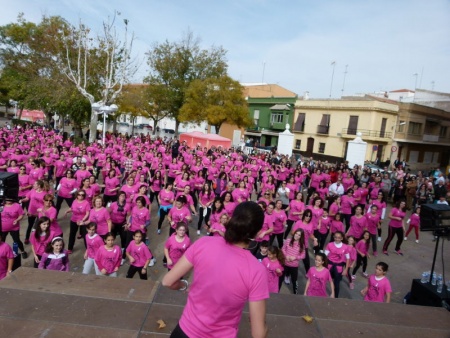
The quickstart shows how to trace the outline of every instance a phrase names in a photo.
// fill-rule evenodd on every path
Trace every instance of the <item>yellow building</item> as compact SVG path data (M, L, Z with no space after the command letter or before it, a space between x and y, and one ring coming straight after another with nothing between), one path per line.
M440 109L414 103L408 103L398 102L399 107L398 120L393 137L393 146L395 151L391 155L391 164L396 159L405 160L411 170L423 170L427 171L433 168L439 167L444 168L449 164L450 154L450 112Z
M367 97L350 97L341 99L321 100L310 99L306 100L300 99L296 101L293 131L294 135L294 142L293 146L294 152L307 156L311 156L315 159L327 160L331 162L339 162L346 158L347 142L353 140L358 132L362 133L362 138L368 145L365 160L374 161L378 158L383 162L390 157L393 132L396 124L399 107L397 103L386 102L366 96Z

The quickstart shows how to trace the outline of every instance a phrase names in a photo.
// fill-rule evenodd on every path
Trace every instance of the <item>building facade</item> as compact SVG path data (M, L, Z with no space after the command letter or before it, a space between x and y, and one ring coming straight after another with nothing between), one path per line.
M316 159L326 160L330 162L341 162L346 158L347 148L347 142L353 140L360 131L362 139L368 144L365 161L374 161L378 158L382 162L386 161L390 156L394 126L397 122L398 107L397 103L384 102L368 97L354 97L342 99L323 100L297 100L295 107L295 121L293 126L294 140L294 152Z

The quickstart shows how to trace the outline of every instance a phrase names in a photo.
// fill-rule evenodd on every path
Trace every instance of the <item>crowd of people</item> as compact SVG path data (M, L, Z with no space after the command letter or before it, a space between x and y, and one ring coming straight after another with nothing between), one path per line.
M392 290L385 275L389 267L383 261L376 264L375 274L369 277L367 258L390 254L389 246L396 236L394 254L403 255L401 245L413 229L419 244L420 206L425 203L447 203L448 181L439 171L426 175L420 172L413 176L400 165L384 172L371 172L369 168L358 166L351 168L345 163L337 165L305 158L301 161L277 153L244 155L239 149L189 147L175 139L152 139L148 136L136 137L109 135L104 145L97 142L75 144L72 139L65 139L57 132L40 127L26 126L22 128L3 129L0 133L0 171L18 174L19 186L18 198L5 198L1 215L0 266L0 279L11 273L14 253L25 259L31 253L35 268L70 271L70 256L74 250L84 250L84 274L90 273L93 267L97 275L117 276L117 270L128 260L130 267L125 277L132 278L138 272L140 279L147 279L147 267L156 263L148 244L152 236L168 236L164 249L164 264L171 273L167 285L173 288L187 288L187 281L178 282L195 264L198 250L212 250L209 243L237 243L251 253L265 270L269 292L278 293L283 284L292 285L292 292L313 296L339 297L341 282L344 276L352 290L359 269L369 285L361 292L366 300L389 302ZM254 201L263 214L261 225L255 233L240 234L246 220L233 218L240 205ZM64 233L59 223L63 217L70 217L69 233ZM298 276L307 280L305 290L298 290ZM9 234L16 244L15 253L5 241ZM203 236L202 244L190 244L193 236ZM182 320L181 328L193 332L197 330ZM265 292L260 290L256 299L264 299ZM393 208L387 211L387 203L392 200ZM63 204L67 204L67 212L61 213ZM152 205L158 212L152 218ZM405 216L408 210L413 211L409 219ZM230 230L230 223L241 228ZM304 267L299 274L300 261ZM25 237L20 236L21 225Z

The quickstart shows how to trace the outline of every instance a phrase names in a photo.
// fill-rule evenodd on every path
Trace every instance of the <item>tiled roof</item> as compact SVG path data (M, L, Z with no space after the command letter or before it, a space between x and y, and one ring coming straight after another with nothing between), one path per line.
M260 84L256 85L244 85L244 97L259 98L284 97L290 97L294 98L297 97L297 94L282 87L278 85L274 84Z

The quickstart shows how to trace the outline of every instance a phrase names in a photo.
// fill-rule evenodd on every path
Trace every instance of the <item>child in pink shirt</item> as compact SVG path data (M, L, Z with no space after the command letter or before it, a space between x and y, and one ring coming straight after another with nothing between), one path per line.
M408 224L409 222L409 227L405 235L404 240L406 241L408 236L410 232L414 229L416 238L416 243L419 243L419 236L420 216L420 210L421 210L420 206L415 208L414 212L410 217L407 222Z
M331 293L329 298L334 298L334 285L329 270L326 268L327 264L327 259L325 253L317 253L315 256L315 266L309 269L307 276L307 281L304 293L305 297L306 296L327 297L326 287L327 281L330 285Z
M53 232L50 229L50 219L47 217L40 217L37 221L35 228L31 234L30 239L32 252L34 257L34 267L38 268L39 264L47 246L52 240L55 237Z
M389 280L385 276L388 270L388 264L383 262L379 262L376 266L375 270L375 274L370 276L368 280L368 285L361 291L362 297L363 295L365 301L374 302L383 302L390 303L391 295L392 291L391 286Z
M189 247L191 243L190 238L186 235L187 227L186 223L182 222L177 224L175 233L171 235L168 239L165 244L164 251L165 258L167 259L167 267L169 271L171 270L178 261L183 255L184 253Z
M356 244L357 258L356 266L354 267L353 272L352 279L355 279L356 273L361 265L362 265L363 269L363 273L362 271L363 276L367 278L368 274L366 273L367 265L367 259L371 256L369 256L370 234L368 231L364 231L363 236L363 238Z
M112 233L106 233L104 241L105 245L100 246L97 251L95 258L95 262L98 267L99 273L96 275L102 275L112 277L117 277L117 272L120 266L122 253L120 247L116 245L114 245L115 237Z
M126 278L133 278L136 272L140 273L139 274L141 280L147 280L147 267L152 257L152 255L150 251L143 241L142 241L144 236L143 232L139 230L135 230L133 237L134 241L130 242L126 250L126 255L130 262L130 267L127 273Z
M1 235L0 236L0 280L4 278L9 275L12 271L13 264L14 260L14 255L12 250L10 246L2 240Z
M347 241L347 252L349 256L349 268L347 276L349 283L349 288L353 290L354 289L354 285L353 281L356 277L352 275L351 274L349 269L354 268L356 260L357 260L357 252L355 247L356 243L354 236L348 236L346 237Z
M220 236L224 237L225 235L226 227L225 227L229 219L228 215L225 213L226 214L222 214L220 218L220 221L221 222L212 224L209 230L210 234L213 236Z
M103 239L96 232L97 227L96 223L92 222L86 226L87 233L85 237L86 243L86 250L84 256L85 262L83 268L83 274L89 274L93 265L97 275L99 275L98 267L95 263L95 257L98 250L103 244Z
M262 260L262 265L266 268L268 276L269 292L272 293L279 293L280 285L281 287L281 282L280 278L282 277L284 269L283 266L285 262L284 254L278 247L270 246L268 249L267 257Z

